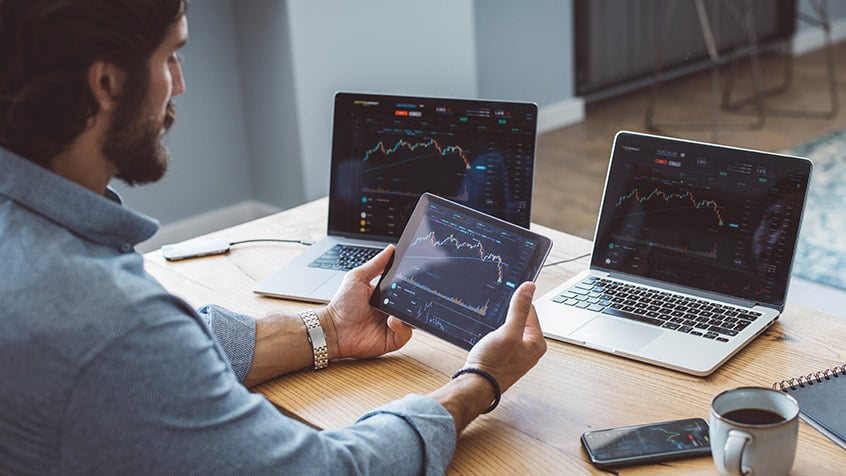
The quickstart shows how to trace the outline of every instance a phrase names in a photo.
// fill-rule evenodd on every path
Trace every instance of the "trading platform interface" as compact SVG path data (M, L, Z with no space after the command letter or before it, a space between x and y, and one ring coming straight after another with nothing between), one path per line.
M621 139L616 146L602 209L602 224L597 231L597 253L593 258L595 266L735 296L757 302L784 303L785 285L792 261L810 169L807 161L787 157L728 148L705 147L701 144L680 142L667 146L667 142L654 142L654 138L629 136Z
M529 227L536 126L536 107L532 104L450 99L417 98L339 93L336 97L334 137L333 142L332 199L343 206L331 206L330 232L352 236L364 234L394 241L399 237L420 195L427 191L524 227Z
M488 333L501 325L504 321L510 299L519 284L535 277L548 250L548 240L519 228L510 229L490 220L465 214L441 203L430 202L425 216L420 221L412 220L398 247L395 263L380 285L382 296L381 308L420 327L468 349Z

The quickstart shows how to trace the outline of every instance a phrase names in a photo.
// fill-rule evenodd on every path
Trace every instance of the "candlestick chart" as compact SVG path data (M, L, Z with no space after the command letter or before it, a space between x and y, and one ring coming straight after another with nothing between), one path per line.
M720 211L720 207L716 201L708 199L699 200L689 189L681 189L677 191L667 192L656 187L646 193L642 192L636 187L626 194L620 197L617 202L618 207L630 200L634 201L641 205L650 202L656 202L660 208L647 209L644 205L644 213L659 213L695 210L708 209L712 211L715 219L718 226L724 226L725 224Z
M702 155L635 148L610 171L596 239L600 251L594 260L609 269L759 301L784 292L778 281L789 272L790 257L800 216L802 194L806 184L801 175L789 172L766 160L760 163L713 159ZM673 155L671 160L664 160L666 154Z
M405 224L418 197L426 191L523 226L529 223L529 198L531 194L531 172L532 154L531 145L523 134L505 134L484 128L473 128L466 125L444 124L422 128L397 127L396 123L369 122L361 125L362 132L357 138L352 150L355 155L351 162L360 172L357 176L357 193L362 199L361 211L366 214L364 229L378 232L379 223ZM386 235L396 234L395 230L387 230Z
M451 335L459 335L461 340L471 344L501 324L510 298L521 278L523 270L534 249L525 245L520 238L490 227L474 227L475 224L458 221L452 216L436 214L421 223L408 243L397 269L390 297L393 305L420 320Z
M416 134L405 131L390 131L382 130L374 135L372 146L368 145L359 159L362 171L361 194L367 196L416 197L427 191L458 202L501 207L505 201L503 194L508 191L507 178L508 173L502 151L491 151L483 137L468 138L457 135L438 137Z
M488 247L477 237L463 233L464 237L455 231L443 230L440 237L434 230L414 238L409 246L406 256L409 267L399 274L414 286L482 317L486 316L490 302L490 291L503 284L505 269L509 266L498 253L487 251L494 242L490 239Z

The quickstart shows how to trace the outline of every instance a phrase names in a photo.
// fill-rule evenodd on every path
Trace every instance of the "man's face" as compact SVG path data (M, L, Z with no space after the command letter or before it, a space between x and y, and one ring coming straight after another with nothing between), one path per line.
M150 58L149 71L150 76L147 100L138 107L121 103L115 113L113 121L105 139L103 150L106 157L116 165L118 170L116 176L130 185L149 183L159 180L164 174L170 159L169 153L163 142L165 134L175 121L175 109L173 105L172 98L183 93L185 88L179 59L177 52L187 41L187 20L183 17L170 28L164 41Z

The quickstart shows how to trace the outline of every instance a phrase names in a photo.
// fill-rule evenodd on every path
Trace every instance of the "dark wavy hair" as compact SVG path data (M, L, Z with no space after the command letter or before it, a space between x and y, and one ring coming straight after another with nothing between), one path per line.
M187 0L0 0L0 144L20 155L43 166L60 153L87 127L88 122L100 109L88 84L88 68L97 60L115 64L126 72L127 82L119 99L123 105L133 109L142 103L148 93L149 81L148 60L164 40L168 29L187 12Z

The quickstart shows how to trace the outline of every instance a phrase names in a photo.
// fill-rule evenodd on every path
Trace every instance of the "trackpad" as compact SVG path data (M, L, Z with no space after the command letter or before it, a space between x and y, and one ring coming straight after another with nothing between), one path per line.
M339 288L344 278L345 274L343 273L336 272L334 276L319 287L312 293L312 297L322 300L327 302L331 300L334 295Z
M661 335L662 331L658 329L654 329L641 325L628 322L621 319L599 316L572 333L569 337L590 344L594 344L614 350L636 351Z

